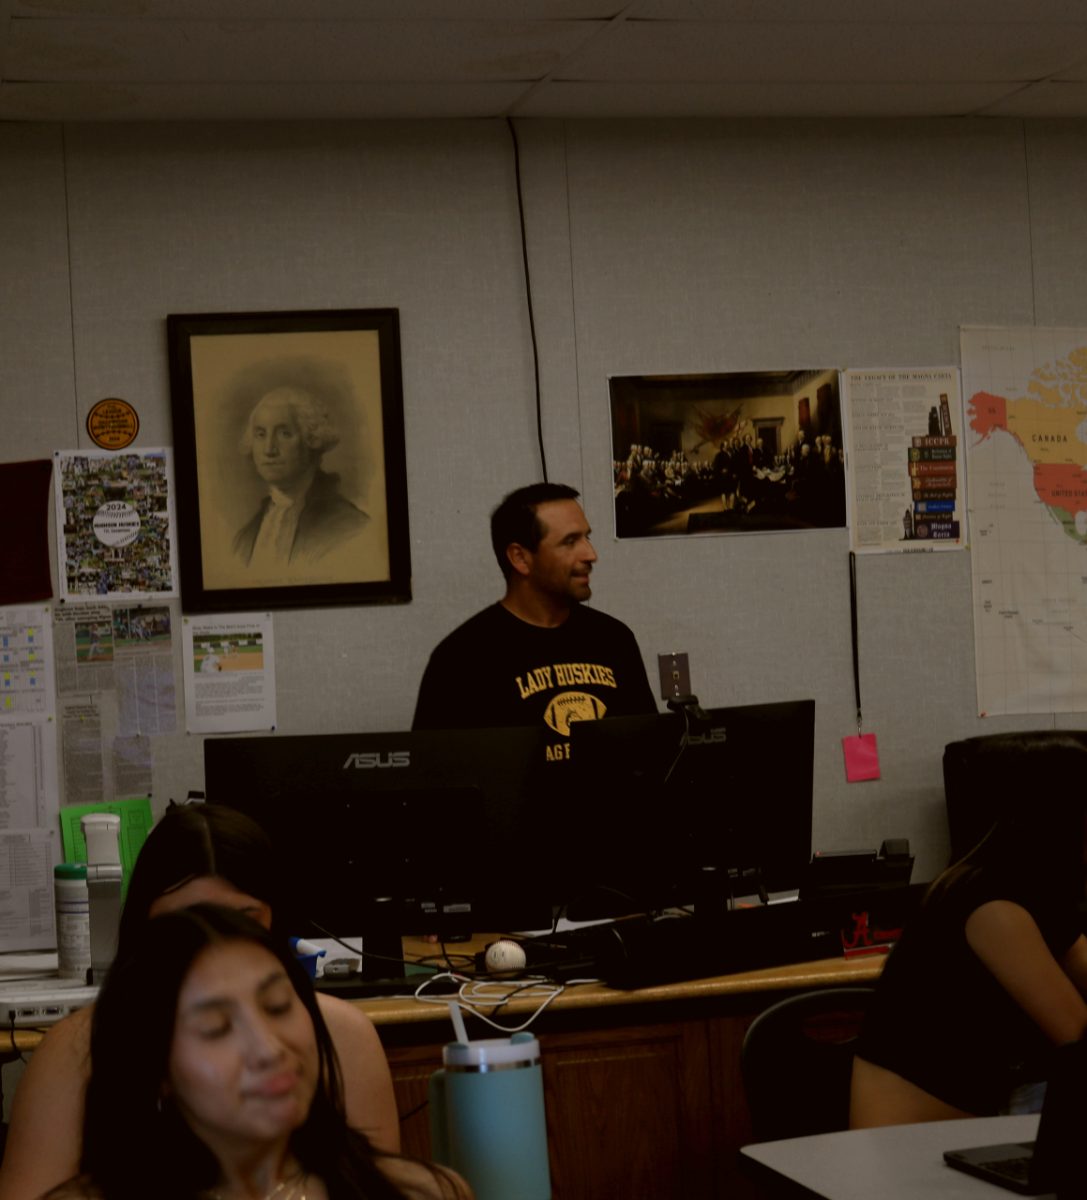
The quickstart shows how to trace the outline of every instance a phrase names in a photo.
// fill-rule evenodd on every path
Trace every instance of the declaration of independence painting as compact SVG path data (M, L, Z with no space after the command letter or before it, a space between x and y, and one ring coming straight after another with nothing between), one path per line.
M827 368L698 375L622 376L609 379L616 537L636 538L703 533L737 533L843 527L846 522L844 459L838 370Z

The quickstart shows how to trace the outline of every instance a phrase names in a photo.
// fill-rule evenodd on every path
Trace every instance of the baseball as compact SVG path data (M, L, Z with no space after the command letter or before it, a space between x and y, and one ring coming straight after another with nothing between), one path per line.
M493 975L512 975L524 970L527 960L524 949L517 943L511 940L503 939L491 944L487 949L485 955L485 961L488 972Z

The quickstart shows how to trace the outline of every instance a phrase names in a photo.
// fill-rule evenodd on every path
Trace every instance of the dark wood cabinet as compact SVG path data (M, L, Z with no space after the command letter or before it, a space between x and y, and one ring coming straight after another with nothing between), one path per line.
M541 1045L554 1200L750 1200L764 1195L740 1165L739 1148L751 1141L751 1127L741 1075L741 1050L745 1031L757 1014L786 996L815 988L870 983L879 976L881 957L791 964L627 993L596 985L573 987L551 1004L530 1026ZM428 1080L441 1063L441 1046L454 1037L449 1019L411 1001L360 1001L376 1023L393 1069L405 1153L429 1158ZM508 1026L521 1025L532 1012L536 1002L515 1001L494 1016ZM468 1016L470 1037L499 1036L496 1032Z
M555 1200L609 1196L715 1196L714 1183L711 1064L707 1055L703 1022L672 1022L585 1033L542 1035L546 1105Z
M594 1200L635 1197L727 1198L734 1200L753 1194L738 1165L738 1149L751 1138L739 1069L743 1032L767 996L746 996L742 1002L592 1009L569 1013L547 1011L533 1027L541 1043L554 1200ZM427 1089L430 1073L440 1065L441 1042L424 1040L438 1032L430 1022L427 1029L381 1026L394 1076L405 1152L427 1158L430 1149Z

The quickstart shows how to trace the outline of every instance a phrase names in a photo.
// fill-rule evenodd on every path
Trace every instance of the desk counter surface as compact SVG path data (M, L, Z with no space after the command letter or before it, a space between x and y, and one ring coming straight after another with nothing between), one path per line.
M621 990L599 983L579 984L568 987L549 1007L565 1011L612 1008L633 1005L674 1003L776 991L795 991L818 987L862 985L874 982L883 966L882 954L848 959L828 959L805 963L795 963L709 978L684 981L635 990ZM449 1020L445 1004L422 1003L411 997L353 1000L378 1025L398 1025ZM34 1051L46 1034L45 1029L21 1029L0 1032L0 1055ZM529 1012L540 1005L540 996L511 1000L501 1008L504 1013ZM433 952L433 946L405 942L406 949L416 958ZM503 981L494 981L496 993Z
M1039 1117L1032 1115L964 1119L846 1131L745 1146L741 1152L744 1157L805 1190L803 1194L833 1200L929 1200L996 1200L1013 1195L1004 1189L945 1165L943 1151L1033 1140Z
M632 990L621 990L599 983L578 984L567 987L548 1007L553 1010L572 1010L683 1002L777 991L799 991L823 987L869 985L877 979L884 962L884 955L866 955L848 959L840 958L788 964L708 978L685 981ZM354 1001L377 1025L449 1020L445 1004L421 1003L412 998L384 998ZM528 1012L540 1005L539 995L533 998L511 1000L502 1010L509 1013ZM504 983L496 980L494 989L497 993Z

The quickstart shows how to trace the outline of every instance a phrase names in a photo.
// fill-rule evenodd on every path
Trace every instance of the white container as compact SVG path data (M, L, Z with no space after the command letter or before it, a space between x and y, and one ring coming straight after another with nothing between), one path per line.
M120 865L119 835L121 822L120 815L104 813L92 813L81 816L81 827L87 846L87 863L94 865L103 864Z
M89 898L86 863L65 863L54 866L54 888L56 929L58 956L58 974L60 978L86 980L91 961Z

